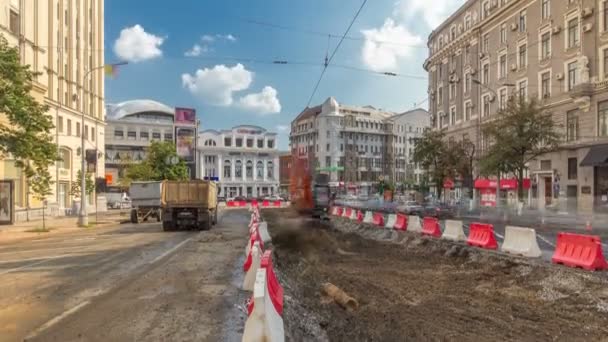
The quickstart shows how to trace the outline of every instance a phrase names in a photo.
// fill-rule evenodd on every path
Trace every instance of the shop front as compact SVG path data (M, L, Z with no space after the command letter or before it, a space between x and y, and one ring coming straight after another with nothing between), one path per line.
M478 191L480 201L480 205L484 207L496 207L498 199L501 205L507 204L508 205L515 205L517 202L518 180L513 178L514 179L500 179L500 192L497 197L497 190L498 184L496 180L482 179L477 179L474 184L475 189ZM527 198L527 193L530 189L531 183L529 178L525 178L523 181L524 194L524 198Z

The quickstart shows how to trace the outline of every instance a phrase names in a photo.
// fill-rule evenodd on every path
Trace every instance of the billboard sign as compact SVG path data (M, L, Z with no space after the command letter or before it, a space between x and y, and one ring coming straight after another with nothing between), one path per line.
M176 108L175 111L175 124L180 125L195 125L196 123L196 111L195 109L185 108Z
M175 132L176 141L177 155L182 158L187 162L193 162L195 159L195 143L196 129L192 127L176 127L176 134Z

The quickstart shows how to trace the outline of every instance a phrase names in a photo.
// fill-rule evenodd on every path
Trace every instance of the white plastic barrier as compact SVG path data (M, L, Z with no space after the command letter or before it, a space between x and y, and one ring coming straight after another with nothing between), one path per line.
M396 215L394 214L390 214L389 213L388 218L385 224L385 228L389 229L393 229L396 223Z
M373 222L373 212L369 211L366 211L363 221L363 223L372 224Z
M260 238L261 238L264 244L265 244L271 241L271 238L269 234L268 229L267 222L262 222L258 224L258 233L260 234Z
M246 272L243 283L243 290L249 291L253 291L256 278L257 270L260 269L262 252L260 247L259 242L255 242L253 247L252 247L248 256L247 257L244 271Z
M358 211L354 209L351 212L351 214L350 219L353 220L357 220L357 213Z
M346 208L343 209L342 217L347 218L350 216L348 215L347 214L348 209ZM352 208L351 211L352 213Z
M537 241L535 229L510 226L507 226L505 230L505 237L504 242L501 248L502 251L527 257L531 257L533 258L540 257L542 254Z
M466 241L467 238L465 234L463 229L463 225L462 221L446 220L445 223L445 229L442 236L442 239L457 241Z
M276 310L270 297L266 280L266 269L258 269L253 291L253 309L245 324L242 341L245 342L283 342L285 339L284 335L283 320Z
M338 207L333 207L332 210L331 215L336 216L337 216L338 212Z
M412 232L418 232L418 233L422 232L422 228L419 216L411 215L408 218L408 222L407 231Z

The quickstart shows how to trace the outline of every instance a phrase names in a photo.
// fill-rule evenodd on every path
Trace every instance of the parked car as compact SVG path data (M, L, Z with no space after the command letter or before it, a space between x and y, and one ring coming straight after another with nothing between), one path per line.
M397 209L398 211L407 215L410 215L421 216L424 211L424 207L420 204L418 202L412 201L407 201L402 205L398 206Z
M226 197L224 196L218 196L218 203L221 202L226 202Z
M440 219L451 219L455 217L456 211L454 207L444 203L433 202L425 205L423 213L424 214L420 216L429 217L434 217Z

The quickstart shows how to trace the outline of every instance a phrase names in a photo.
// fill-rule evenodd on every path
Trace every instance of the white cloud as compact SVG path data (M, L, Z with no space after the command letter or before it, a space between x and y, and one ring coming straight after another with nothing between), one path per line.
M139 24L132 27L124 28L121 32L119 37L114 44L114 52L120 59L134 63L156 58L162 56L162 51L160 48L164 41L164 38L146 32Z
M201 41L205 43L211 43L216 41L217 40L227 40L233 42L237 40L236 37L231 34L228 34L224 35L220 34L212 35L206 34L201 37Z
M195 44L190 50L186 51L184 55L187 57L197 57L204 53L205 53L209 50L207 46L205 45L202 46L198 44Z
M362 57L363 61L367 66L376 71L385 71L395 69L398 65L399 59L409 57L412 53L413 49L413 45L421 44L423 41L421 37L417 36L410 32L402 25L397 25L392 18L387 18L382 27L371 29L361 31L366 40L362 48Z
M291 126L285 125L277 125L276 128L277 131L280 132L288 132L290 127Z
M228 40L233 42L236 41L236 36L235 38L232 34L228 34L226 35L218 35L219 38L224 38L222 39Z
M239 91L248 89L253 79L253 73L245 69L243 65L239 63L233 67L228 67L224 65L217 65L210 69L208 68L198 69L194 75L186 74L182 74L182 85L192 93L206 103L218 106L229 106L233 104L233 93Z
M201 37L201 41L209 43L215 41L215 37L210 35L204 35Z
M441 24L446 18L465 2L465 0L441 0L441 4L438 4L439 1L423 0L401 0L396 3L395 8L394 15L408 20L417 17L421 17L430 28L434 28Z
M259 114L266 114L279 113L281 110L281 106L280 102L277 97L277 90L270 86L265 86L260 93L255 93L249 94L243 97L239 101L239 106L247 110L255 112Z

